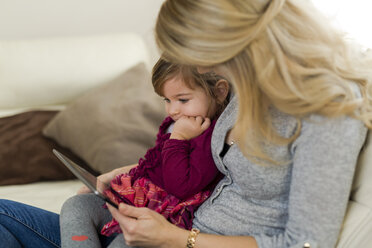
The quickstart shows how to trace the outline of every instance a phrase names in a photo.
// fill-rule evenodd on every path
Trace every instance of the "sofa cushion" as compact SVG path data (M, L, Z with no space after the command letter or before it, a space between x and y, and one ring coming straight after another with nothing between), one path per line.
M351 248L370 247L372 242L372 235L371 237L372 229L372 209L369 207L359 203L352 201L350 201L348 205L347 211L343 225L341 231L337 245L337 248Z
M369 131L364 145L360 153L353 182L351 193L351 200L362 204L371 208L372 208L372 136L370 131Z
M372 168L372 136L369 130L368 132L365 143L360 153L357 164L348 207L337 246L338 248L361 247L369 247L372 241L372 237L370 234L372 231Z
M102 173L109 171L115 168L131 164L137 163L139 158L145 154L146 150L154 145L157 131L160 124L164 117L164 108L161 98L154 93L150 78L150 73L146 68L144 64L140 63L130 69L114 80L87 93L78 99L57 115L45 128L43 133L48 137L55 139L59 144L70 149L86 161L93 169Z
M148 61L148 55L144 41L139 35L130 33L119 34L75 37L49 38L25 40L0 41L0 115L9 113L9 111L18 112L27 109L39 109L44 106L57 105L63 105L76 98L88 90L94 88L119 76L127 69L141 61Z
M0 185L23 184L39 181L54 180L62 180L75 178L65 166L56 158L52 152L53 147L60 150L86 168L86 164L70 151L61 147L55 142L44 137L41 132L42 129L50 119L54 117L57 111L32 111L0 119Z

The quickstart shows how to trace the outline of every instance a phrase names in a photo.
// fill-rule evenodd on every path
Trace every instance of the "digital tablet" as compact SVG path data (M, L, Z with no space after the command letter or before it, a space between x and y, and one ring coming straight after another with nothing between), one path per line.
M53 148L53 152L62 163L81 181L96 195L104 200L113 206L117 208L117 204L112 201L104 194L104 190L111 187L106 184L98 180L98 178L77 164L58 151L54 149Z

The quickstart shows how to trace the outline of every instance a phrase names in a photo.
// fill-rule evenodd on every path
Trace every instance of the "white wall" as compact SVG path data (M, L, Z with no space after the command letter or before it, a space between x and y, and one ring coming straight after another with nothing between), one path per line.
M108 33L127 32L129 31L141 34L152 49L156 49L153 39L153 28L155 23L156 17L161 5L164 0L0 0L0 40L7 40L37 38L43 37L85 35Z
M369 0L312 0L315 5L332 20L334 25L340 29L347 33L348 38L355 41L360 44L366 48L372 48L372 33L370 32L372 20L372 16L371 12L372 8L372 2Z

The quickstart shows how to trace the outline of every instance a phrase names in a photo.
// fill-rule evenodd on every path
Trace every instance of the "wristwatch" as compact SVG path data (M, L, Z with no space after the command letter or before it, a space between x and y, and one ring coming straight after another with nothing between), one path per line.
M196 240L197 235L200 233L200 230L196 228L192 228L189 234L187 241L186 248L194 248Z

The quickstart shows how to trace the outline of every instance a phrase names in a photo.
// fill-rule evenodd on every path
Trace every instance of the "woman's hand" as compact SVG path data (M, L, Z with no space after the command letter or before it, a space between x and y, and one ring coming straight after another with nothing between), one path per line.
M147 208L139 208L121 203L118 210L107 203L108 208L112 215L118 222L123 233L126 244L130 246L151 247L184 247L186 241L188 236L188 231L181 229L170 223L161 215L154 211Z
M115 169L109 172L103 174L97 177L98 181L104 184L109 185L110 185L111 180L117 175L127 173L133 168L137 166L139 164L132 164L134 165L130 165ZM81 194L90 193L92 192L88 187L84 185L77 191L77 194Z

